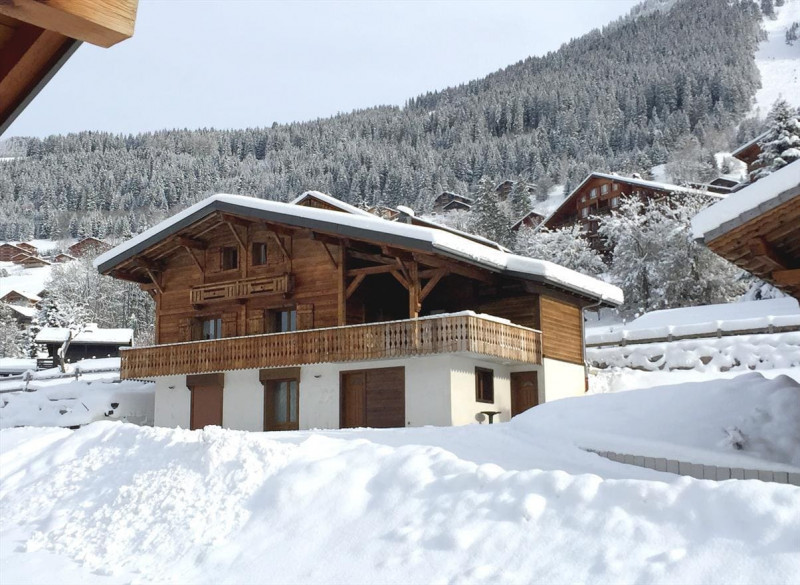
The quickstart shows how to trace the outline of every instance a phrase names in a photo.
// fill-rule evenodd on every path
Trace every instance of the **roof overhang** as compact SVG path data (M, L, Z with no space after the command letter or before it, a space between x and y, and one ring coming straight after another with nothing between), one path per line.
M93 264L101 273L108 274L125 261L144 253L152 247L214 213L230 214L315 231L337 237L379 243L450 258L497 273L557 288L587 300L609 306L618 306L623 302L622 293L618 288L593 278L547 262L519 257L469 240L451 233L424 227L387 221L377 217L366 217L234 195L219 194L208 198L155 226L123 244L99 256ZM536 262L541 273L528 272L504 266L502 260L507 257ZM451 238L452 245L442 245L430 232L440 232L442 238Z

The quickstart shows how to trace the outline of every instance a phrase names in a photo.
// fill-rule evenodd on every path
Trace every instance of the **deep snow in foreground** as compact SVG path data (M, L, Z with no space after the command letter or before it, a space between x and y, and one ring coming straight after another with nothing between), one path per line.
M721 442L723 425L745 425L753 414L766 413L773 419L752 419L751 436L778 445L800 411L800 386L786 377L768 381L756 373L731 381L569 399L538 407L506 424L464 427L257 434L209 428L203 431L156 429L102 421L76 431L26 428L0 430L0 582L38 582L228 582L642 582L791 583L800 581L800 487L754 481L703 482L616 463L578 449L587 441L618 440L637 447L673 442L705 454L740 453Z

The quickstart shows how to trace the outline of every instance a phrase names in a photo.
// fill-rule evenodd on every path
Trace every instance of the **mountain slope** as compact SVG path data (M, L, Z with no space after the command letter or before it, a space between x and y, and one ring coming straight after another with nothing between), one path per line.
M524 178L545 193L555 183L569 187L592 169L639 173L666 160L672 147L693 136L704 143L726 141L727 134L749 109L759 81L754 61L760 14L754 3L713 0L700 3L682 0L671 7L624 20L570 42L554 53L526 60L468 84L412 98L404 108L378 107L322 120L247 130L166 131L127 136L91 132L20 141L16 146L22 157L0 163L0 240L33 237L126 236L216 190L284 200L307 188L319 189L356 204L406 204L424 212L440 189L469 192L479 181Z

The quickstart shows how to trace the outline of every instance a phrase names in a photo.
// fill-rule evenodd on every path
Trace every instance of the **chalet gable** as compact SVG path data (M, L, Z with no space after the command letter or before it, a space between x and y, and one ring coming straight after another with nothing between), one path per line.
M125 243L99 256L94 264L102 273L158 287L160 264L173 254L190 254L210 244L203 237L214 230L229 234L241 249L246 249L243 234L249 225L257 224L268 227L270 233L303 233L326 244L362 242L380 250L395 250L409 258L425 257L431 268L445 260L451 261L449 268L486 281L486 274L504 275L557 288L591 301L601 301L610 305L620 304L623 296L618 288L546 261L520 257L447 231L416 225L387 221L364 212L364 215L288 204L242 196L221 194L210 197L164 221ZM377 263L393 262L399 254L382 254ZM401 268L374 268L388 273ZM336 265L336 258L329 252L331 263ZM193 255L193 261L199 265L199 259Z

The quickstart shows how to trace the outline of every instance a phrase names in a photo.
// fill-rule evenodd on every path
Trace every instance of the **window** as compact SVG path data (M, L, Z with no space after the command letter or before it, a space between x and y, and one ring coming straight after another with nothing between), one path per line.
M207 318L201 321L201 331L202 335L201 339L205 340L210 339L218 339L222 338L222 319L217 317L218 318Z
M613 197L612 198L610 203L612 208L614 208L618 206L619 204L619 197L615 197L617 196Z
M494 389L493 380L494 382L493 370L484 368L476 367L475 370L476 392L476 402L494 403Z
M271 321L270 328L272 333L297 331L296 310L292 309L285 310L271 311L270 314Z
M279 379L277 380L268 380L264 381L265 393L265 430L298 430L298 379Z
M267 264L267 244L262 242L254 242L252 245L252 265L263 265Z
M235 247L223 247L221 250L221 270L232 270L238 268L238 249Z
M615 183L612 183L612 191L617 191L619 188L619 184Z
M601 187L601 194L604 195L608 193L609 191L609 184L603 184Z
M581 209L581 216L582 218L586 218L587 217L589 213L589 209L586 207L585 207Z
M595 199L597 196L597 188L592 188L590 192L590 197L591 199Z

